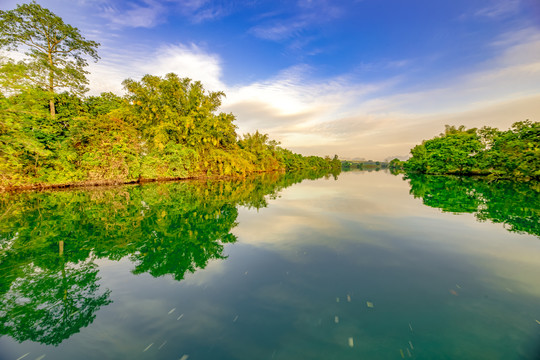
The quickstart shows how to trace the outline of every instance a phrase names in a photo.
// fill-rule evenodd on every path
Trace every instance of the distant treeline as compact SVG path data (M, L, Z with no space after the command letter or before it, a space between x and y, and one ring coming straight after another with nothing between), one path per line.
M522 180L540 180L540 123L527 120L514 123L509 130L503 131L489 127L466 129L463 125L457 128L453 126L446 126L445 132L434 138L423 142L411 149L412 157L404 163L396 159L390 163L394 166L401 166L407 172L430 174L485 175L496 178L504 178Z
M389 167L389 163L387 162L374 161L370 160L366 161L362 160L345 160L341 162L342 168L344 170L358 169L363 170L376 170L385 169Z

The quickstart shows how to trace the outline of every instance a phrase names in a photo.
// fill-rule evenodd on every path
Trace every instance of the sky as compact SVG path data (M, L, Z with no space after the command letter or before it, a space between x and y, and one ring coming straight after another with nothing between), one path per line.
M171 72L202 82L208 91L224 91L226 95L220 111L235 114L238 135L258 130L281 142L282 146L305 155L337 155L343 159L382 160L408 156L412 147L443 132L445 124L470 127L489 126L507 130L514 122L526 120L540 121L540 0L217 0L37 0L39 4L60 16L64 21L78 28L86 39L99 42L99 61L88 65L91 96L108 90L123 95L122 81L128 78L139 80L144 74L163 75ZM12 10L21 0L0 0L0 10Z

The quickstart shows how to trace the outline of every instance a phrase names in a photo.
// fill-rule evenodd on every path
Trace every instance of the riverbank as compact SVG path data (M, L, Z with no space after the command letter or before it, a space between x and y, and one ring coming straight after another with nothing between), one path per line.
M337 176L341 171L340 169L322 169L304 169L292 171L279 170L263 171L253 171L245 174L229 175L209 175L203 174L179 177L140 178L135 180L114 180L86 181L67 183L60 183L54 184L40 183L23 185L5 186L0 186L0 193L49 190L60 189L90 188L114 186L160 182L175 182L197 180L201 181L224 180L244 180L251 177L266 174L274 174L299 173L303 174L310 173L320 176L329 175Z
M43 105L48 103L47 92L37 89L23 89L13 95L0 96L0 108L5 114L5 120L0 129L0 189L32 189L131 183L219 176L245 176L250 173L273 171L294 171L304 169L339 169L341 165L337 157L303 156L281 147L278 142L257 131L241 135L236 133L235 115L218 111L223 93L205 91L201 83L169 74L164 77L145 75L140 82L130 80L125 83L127 94L122 97L109 93L84 98L66 93L56 95L56 115L50 116ZM154 94L156 86L162 90Z

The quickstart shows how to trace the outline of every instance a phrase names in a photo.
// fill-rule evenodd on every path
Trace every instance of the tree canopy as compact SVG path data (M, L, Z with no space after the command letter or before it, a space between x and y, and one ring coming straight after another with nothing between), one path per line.
M540 179L540 123L528 120L514 123L510 129L503 131L489 127L466 129L463 125L457 128L453 126L446 126L445 132L434 138L423 142L411 149L412 156L404 165L406 170L414 172L432 174L490 175L494 177L513 178L525 180Z
M86 40L75 27L64 23L60 17L33 1L27 4L17 5L16 9L7 11L0 11L0 48L15 50L22 48L27 56L26 60L16 63L11 60L4 65L13 72L17 70L17 77L27 83L49 91L49 105L51 118L55 116L55 109L54 94L60 89L66 89L75 94L82 95L87 89L88 81L85 74L89 73L84 69L87 65L86 56L96 60L99 58L96 50L99 45L96 41Z

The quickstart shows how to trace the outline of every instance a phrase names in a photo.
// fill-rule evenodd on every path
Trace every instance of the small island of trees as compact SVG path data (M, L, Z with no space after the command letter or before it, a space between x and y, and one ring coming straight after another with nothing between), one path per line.
M503 131L489 127L467 129L463 126L457 127L447 125L444 133L432 139L427 140L411 149L412 157L401 165L408 172L432 174L479 175L485 175L495 178L507 178L527 181L540 179L540 123L527 120L514 123L509 130Z
M64 23L62 19L33 1L9 11L0 11L0 49L25 51L26 58L18 62L8 58L0 58L0 189L43 186L63 186L78 184L122 183L207 176L244 176L248 173L274 171L290 171L302 169L325 169L338 172L341 165L337 157L302 156L279 146L279 143L258 132L241 136L236 133L235 115L218 111L225 93L206 91L202 83L170 73L164 76L145 75L138 81L129 78L122 83L126 92L122 97L107 91L98 96L83 96L88 91L87 58L98 60L98 43L84 38L77 28Z

